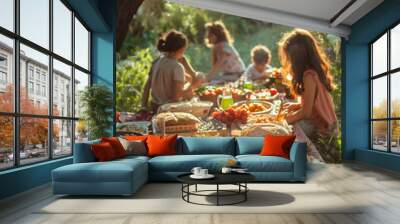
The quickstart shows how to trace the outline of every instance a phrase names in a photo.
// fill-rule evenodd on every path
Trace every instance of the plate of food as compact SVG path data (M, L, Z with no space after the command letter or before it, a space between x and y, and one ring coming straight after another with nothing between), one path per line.
M268 113L272 110L273 106L273 104L269 102L265 101L253 100L249 101L241 101L236 103L232 105L232 108L238 108L243 109L247 111L251 114L255 115L256 114L261 114Z
M158 113L167 112L183 112L192 114L197 117L206 117L209 113L210 110L213 105L213 103L208 101L199 101L191 100L193 101L188 101L172 103L165 104L159 107L158 112Z

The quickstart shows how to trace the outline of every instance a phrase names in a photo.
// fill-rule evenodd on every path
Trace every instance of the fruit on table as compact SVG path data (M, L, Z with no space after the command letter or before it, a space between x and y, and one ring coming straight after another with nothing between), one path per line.
M247 121L249 114L249 112L241 108L230 108L225 111L216 111L212 113L212 117L215 119L220 121L226 124L232 124L233 122L237 122L245 124Z
M214 96L222 94L224 91L225 90L221 87L215 87L217 88L213 88L207 89L200 93L201 96Z
M200 96L214 96L223 94L227 89L224 87L212 87L208 88L198 92ZM238 95L243 95L246 93L243 91L238 89L232 88L230 88L230 91L233 97L240 96Z
M278 93L277 89L273 88L272 88L270 89L269 90L269 91L271 95L272 96L276 95Z

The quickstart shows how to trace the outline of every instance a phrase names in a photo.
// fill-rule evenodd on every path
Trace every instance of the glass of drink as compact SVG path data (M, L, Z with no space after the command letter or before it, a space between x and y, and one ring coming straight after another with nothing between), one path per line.
M219 98L218 103L219 101L219 107L220 107L224 110L228 109L232 104L233 106L234 101L232 95L220 95Z

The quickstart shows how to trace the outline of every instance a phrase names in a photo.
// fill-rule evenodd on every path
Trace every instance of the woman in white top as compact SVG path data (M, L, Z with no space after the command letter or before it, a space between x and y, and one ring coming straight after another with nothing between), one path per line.
M235 81L240 78L246 68L240 56L235 48L234 49L233 43L234 41L229 32L221 20L215 22L207 23L205 27L206 27L206 43L212 50L212 63L213 67L212 71L208 74L208 81ZM216 73L220 73L219 77Z
M149 95L151 95L151 104L153 112L157 111L158 107L166 103L177 102L181 100L190 98L193 96L192 85L185 85L186 78L185 77L185 67L179 61L185 61L183 56L188 44L188 40L184 34L175 30L171 30L160 38L157 45L158 50L163 54L153 62L149 75L149 77L144 88L142 98L142 109L147 107Z

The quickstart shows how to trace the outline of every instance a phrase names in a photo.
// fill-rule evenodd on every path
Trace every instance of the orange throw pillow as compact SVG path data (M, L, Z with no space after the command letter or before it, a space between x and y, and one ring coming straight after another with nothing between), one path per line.
M148 156L152 157L166 155L175 155L176 153L176 143L177 135L161 136L153 135L149 135L146 141L148 149Z
M264 142L263 147L260 153L260 155L265 156L278 156L283 157L289 159L290 149L296 137L297 136L289 135L276 136L272 135L266 135L264 139Z
M117 137L103 137L101 140L101 142L107 142L111 145L114 150L115 154L117 157L118 158L125 157L126 155L126 151L123 146L120 142Z
M103 142L98 144L93 144L91 145L91 149L97 161L101 162L113 160L117 158L117 157L113 148L111 144L107 142Z

